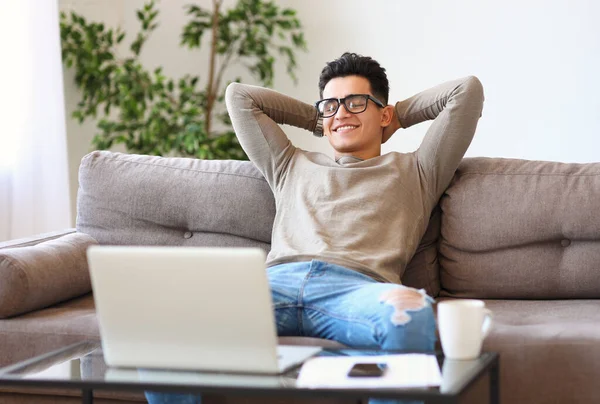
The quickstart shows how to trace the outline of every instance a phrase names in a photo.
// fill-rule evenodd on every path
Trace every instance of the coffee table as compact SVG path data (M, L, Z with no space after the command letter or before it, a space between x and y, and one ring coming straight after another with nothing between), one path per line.
M83 404L93 403L93 390L132 391L152 391L213 394L232 396L270 396L307 398L314 397L333 397L367 401L368 398L393 398L411 400L421 400L427 403L458 403L459 396L480 378L489 375L490 381L489 397L483 397L481 401L499 404L499 356L494 352L484 352L478 359L466 361L453 361L445 359L440 352L434 354L442 372L442 386L419 388L301 388L296 385L297 369L293 369L282 375L272 376L197 372L163 371L109 368L104 364L100 341L85 341L0 369L0 385L81 389ZM320 356L386 355L406 352L345 349L324 349ZM69 375L53 375L42 371L57 365L64 367L67 362L71 371Z

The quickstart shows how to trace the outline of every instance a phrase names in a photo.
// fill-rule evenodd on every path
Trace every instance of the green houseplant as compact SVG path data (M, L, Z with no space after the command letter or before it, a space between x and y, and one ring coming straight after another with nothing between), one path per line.
M212 10L193 4L185 7L189 19L182 29L181 45L193 49L200 48L204 36L210 35L210 54L206 74L198 75L189 74L177 79L166 77L160 67L150 71L140 63L140 54L144 45L158 25L159 10L151 0L136 12L141 27L128 47L126 57L118 57L125 44L126 34L121 28L112 29L99 22L89 22L76 13L61 13L60 29L62 42L62 57L66 67L75 69L75 83L81 91L81 99L73 115L80 123L89 118L98 118L97 127L99 131L91 141L96 149L107 149L116 144L123 144L130 153L195 157L206 159L247 159L230 126L229 117L223 108L216 107L224 102L225 74L228 67L234 64L243 64L262 85L269 86L273 83L276 56L284 58L289 76L295 81L296 60L294 51L307 49L300 22L293 9L280 9L274 2L261 0L239 0L235 6L227 10L222 9L222 0L212 0Z

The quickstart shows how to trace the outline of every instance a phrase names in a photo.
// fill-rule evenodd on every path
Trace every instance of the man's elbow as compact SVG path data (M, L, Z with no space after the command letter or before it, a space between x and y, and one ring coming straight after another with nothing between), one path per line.
M253 108L256 104L252 89L253 86L236 82L231 82L227 87L225 93L225 100L228 111Z
M467 77L465 83L464 82L465 90L469 93L473 95L471 96L479 98L483 103L484 99L484 91L483 86L481 82L478 77L472 75Z
M472 105L476 105L480 107L480 112L479 116L481 116L484 100L485 99L483 86L481 82L478 77L472 75L467 77L462 85L464 93L468 95L468 99L472 102Z
M237 95L239 94L241 85L239 84L241 83L233 82L227 86L225 93L225 97L226 105L228 109L232 106L233 106Z

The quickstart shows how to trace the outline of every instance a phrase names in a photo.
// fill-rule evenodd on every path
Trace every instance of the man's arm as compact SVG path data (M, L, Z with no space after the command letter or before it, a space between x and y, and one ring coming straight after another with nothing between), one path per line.
M295 148L278 124L288 124L314 132L317 128L318 114L315 107L275 91L255 86L236 83L231 83L226 89L226 104L234 129L242 147L248 155L250 159L262 173L274 191L282 169L293 155Z
M420 93L396 104L395 109L401 127L406 128L424 121L434 119L416 153L418 164L427 184L434 202L438 200L449 184L474 135L478 121L482 112L484 98L483 89L480 81L474 75L458 80L447 82Z

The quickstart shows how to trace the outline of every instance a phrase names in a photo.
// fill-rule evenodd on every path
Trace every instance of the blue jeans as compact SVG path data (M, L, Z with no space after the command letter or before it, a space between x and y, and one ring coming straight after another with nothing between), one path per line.
M374 348L392 350L433 351L436 340L435 327L435 320L431 306L433 300L422 292L423 300L419 306L406 308L402 301L395 299L394 292L405 289L405 286L378 282L365 275L343 267L316 260L308 262L287 263L268 268L268 276L271 289L278 336L302 336L331 339L353 348ZM150 404L197 404L201 402L199 395L146 392L146 398ZM398 400L371 400L370 403L398 403Z

